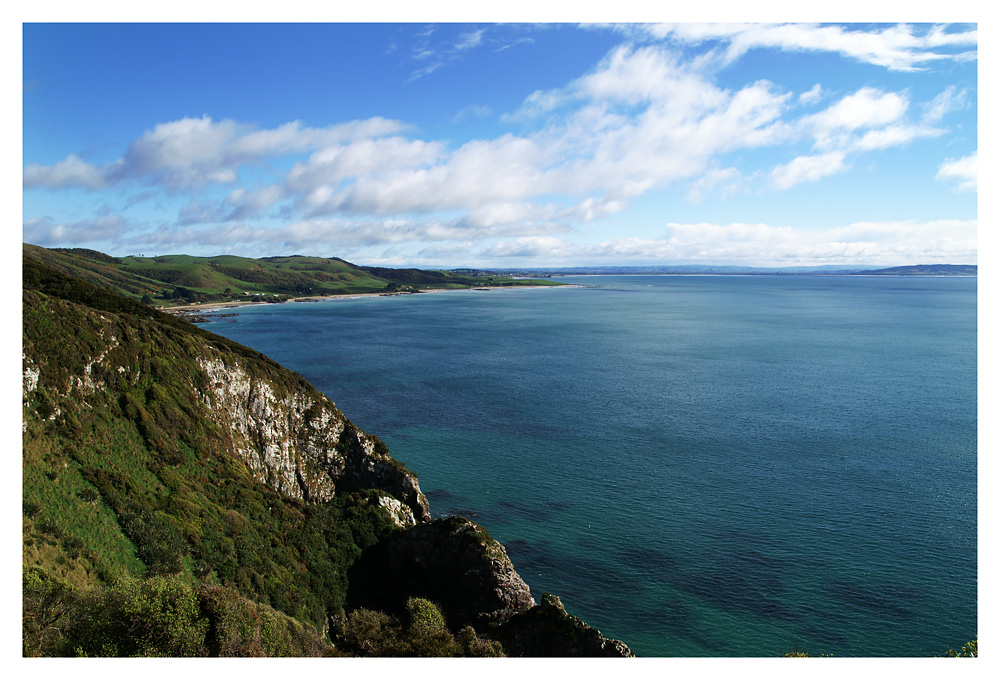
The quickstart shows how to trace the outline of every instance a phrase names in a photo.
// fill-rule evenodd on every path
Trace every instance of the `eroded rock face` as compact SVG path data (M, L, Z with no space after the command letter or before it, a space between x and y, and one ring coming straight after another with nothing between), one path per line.
M198 361L206 377L203 385L195 386L216 421L231 432L234 450L259 479L285 494L308 501L326 501L338 492L372 488L385 490L404 503L418 521L430 520L428 505L415 478L389 456L388 451L378 439L361 431L348 421L323 394L300 391L281 396L266 380L252 378L238 362L226 362L221 358L202 358Z

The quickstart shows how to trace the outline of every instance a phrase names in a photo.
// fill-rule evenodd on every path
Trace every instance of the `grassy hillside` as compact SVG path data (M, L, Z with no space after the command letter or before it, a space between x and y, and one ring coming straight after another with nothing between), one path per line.
M372 293L388 291L503 286L534 284L557 285L550 281L526 281L500 277L463 276L448 272L356 266L341 259L298 256L271 257L255 259L229 255L206 257L175 255L117 258L87 249L47 249L24 243L24 253L32 258L68 275L136 299L146 297L158 306L170 306L192 302L216 302L249 299L283 300L292 297Z
M28 246L23 254L22 559L23 652L30 656L344 655L493 656L530 650L515 634L501 647L504 617L531 606L530 596L499 546L480 527L460 518L415 524L397 480L413 478L376 438L363 434L307 382L259 353L138 302L64 273L71 268L116 288L123 282L97 253L58 254L41 261ZM259 452L237 455L237 430L245 409L257 409L265 395L276 404L300 404L310 433L332 428L339 434L335 447L302 454L319 441L313 436L291 440L288 459L261 432L251 433ZM628 648L611 643L564 612L549 627L578 641L563 653L620 654ZM307 490L295 497L276 490L271 468L256 464L265 458L293 466L298 483L335 478L336 492L310 502ZM207 365L239 367L225 375L254 384L245 406L223 408ZM271 410L263 427L293 420L294 413ZM440 562L435 569L417 578L427 558ZM302 467L315 458L328 468ZM369 480L375 488L358 488L358 480Z
M94 289L25 258L24 263L23 340L28 372L37 372L37 382L25 398L23 449L24 556L26 564L53 566L56 573L79 587L126 575L158 574L224 585L297 618L322 627L326 610L337 610L346 598L346 570L361 551L393 527L376 505L378 492L340 495L328 504L307 504L282 496L256 480L243 463L230 456L228 434L216 427L190 385L201 379L194 357L207 345L236 356L280 390L310 389L305 381L257 353L112 293ZM83 364L99 353L124 370L107 370ZM102 383L104 387L81 396L80 374ZM114 337L109 351L104 343Z

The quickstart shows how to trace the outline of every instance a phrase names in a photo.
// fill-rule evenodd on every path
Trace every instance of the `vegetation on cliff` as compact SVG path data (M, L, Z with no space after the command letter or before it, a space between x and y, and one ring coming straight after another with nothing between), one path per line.
M182 655L518 655L532 652L515 641L500 642L505 621L535 605L501 545L475 524L456 517L432 522L414 476L376 438L360 431L326 398L304 380L259 353L51 266L26 246L23 261L22 359L23 363L23 650L25 655L177 656ZM99 253L85 258L100 264Z

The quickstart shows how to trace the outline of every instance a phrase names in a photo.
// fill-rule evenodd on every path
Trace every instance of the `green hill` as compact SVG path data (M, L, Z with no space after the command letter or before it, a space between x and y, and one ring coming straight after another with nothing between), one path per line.
M627 655L627 646L604 638L545 597L538 607L501 547L482 527L458 517L433 520L416 478L375 436L360 431L323 393L261 354L113 291L148 280L139 261L111 262L96 252L53 253L25 245L22 262L23 650L25 655L175 656L198 655ZM163 264L194 275L206 266L269 273L280 269L221 259L215 266L180 257ZM306 262L281 257L270 266L351 267L339 261Z
M342 259L298 256L271 257L256 259L227 255L208 257L169 255L150 257L129 256L118 258L87 249L48 249L24 243L25 254L65 274L136 299L146 296L158 306L252 299L261 296L283 299L305 296L320 296L433 289L525 285L557 285L550 281L528 281L505 278L467 276L448 272L356 266Z

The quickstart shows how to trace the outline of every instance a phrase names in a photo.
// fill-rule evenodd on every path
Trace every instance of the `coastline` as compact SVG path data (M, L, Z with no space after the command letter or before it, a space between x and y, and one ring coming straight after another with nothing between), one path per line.
M289 298L280 302L252 301L232 301L197 303L182 306L166 307L157 307L158 311L171 314L182 316L189 312L205 312L223 309L247 306L254 306L276 304L283 304L291 302L316 302L329 300L348 299L373 296L400 295L407 295L413 293L395 293L374 292L370 293L353 293L340 295L318 296L308 296Z
M441 288L422 290L415 292L384 292L350 293L335 295L294 297L278 302L256 301L232 301L197 303L182 306L166 307L155 307L159 311L176 316L183 317L226 309L248 306L255 306L291 303L305 303L356 299L370 297L404 296L415 295L458 292L487 292L506 291L526 289L547 289L580 287L572 284L560 284L558 285L532 285L493 287L455 288Z

